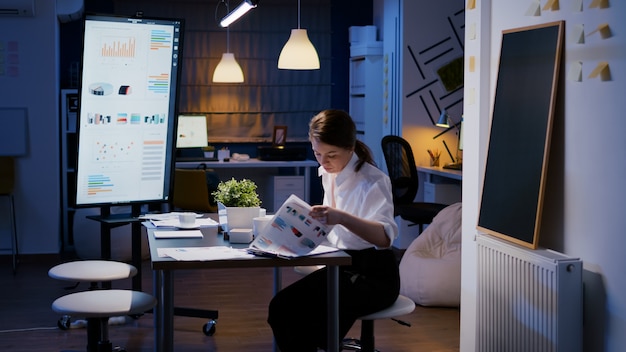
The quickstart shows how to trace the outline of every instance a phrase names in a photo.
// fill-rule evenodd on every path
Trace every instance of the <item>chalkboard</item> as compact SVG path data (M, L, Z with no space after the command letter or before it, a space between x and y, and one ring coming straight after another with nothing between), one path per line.
M558 21L535 26L503 31L499 65L489 143L478 223L479 230L533 249L537 247L546 174L562 47L564 21Z

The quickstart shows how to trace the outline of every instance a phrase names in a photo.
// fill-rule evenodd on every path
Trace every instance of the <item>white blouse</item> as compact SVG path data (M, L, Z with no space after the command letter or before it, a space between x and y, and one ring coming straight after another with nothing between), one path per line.
M358 172L353 171L358 158L354 153L351 159L342 171L336 174L327 173L321 165L317 172L322 178L322 183L324 190L323 205L332 206L334 201L334 207L352 214L358 217L381 223L391 244L398 235L398 229L393 216L394 210L390 178L378 168L368 163L364 164ZM335 225L326 238L329 244L340 249L350 249L357 250L370 248L374 245L351 232L342 225Z

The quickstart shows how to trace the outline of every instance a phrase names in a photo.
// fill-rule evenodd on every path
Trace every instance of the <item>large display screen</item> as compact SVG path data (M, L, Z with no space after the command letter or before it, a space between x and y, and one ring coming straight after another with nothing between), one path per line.
M78 148L76 206L160 202L167 201L172 183L173 159L176 136L177 96L181 60L182 40L182 21L177 19L156 19L93 15L85 15L78 127Z

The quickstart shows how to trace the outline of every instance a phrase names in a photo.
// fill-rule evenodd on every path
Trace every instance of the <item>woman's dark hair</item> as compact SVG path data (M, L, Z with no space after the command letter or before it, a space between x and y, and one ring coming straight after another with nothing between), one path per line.
M355 171L359 171L363 164L366 162L376 166L372 156L371 150L361 141L356 138L356 126L350 115L346 112L342 110L327 109L322 111L312 118L309 124L309 140L317 139L323 143L350 150L354 149L359 160L355 167Z

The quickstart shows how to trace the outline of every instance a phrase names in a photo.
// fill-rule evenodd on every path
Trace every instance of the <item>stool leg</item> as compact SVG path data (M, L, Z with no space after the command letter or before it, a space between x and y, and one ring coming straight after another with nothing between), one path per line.
M110 352L112 348L108 339L108 317L104 318L87 318L87 352L102 352L106 351ZM103 341L109 342L109 350L103 349L102 350Z
M14 198L12 194L10 196L10 206L11 220L12 240L11 238L12 244L12 257L13 273L15 274L17 269L17 265L19 252L18 247L17 230L15 213Z
M375 352L374 331L374 320L362 320L361 324L361 338L360 336L361 351L366 352Z
M98 342L97 349L98 352L112 352L112 344L109 339L108 328L108 322L109 318L99 318L100 332L100 338Z

